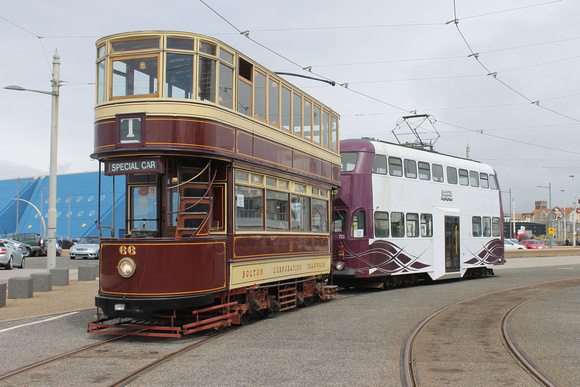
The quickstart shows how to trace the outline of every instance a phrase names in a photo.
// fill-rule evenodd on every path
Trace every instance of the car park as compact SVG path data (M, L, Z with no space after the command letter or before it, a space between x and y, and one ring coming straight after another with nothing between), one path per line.
M0 241L0 266L4 267L5 270L10 270L14 267L25 268L25 258L15 245L7 240L2 240L4 241Z
M546 249L547 247L542 241L538 240L531 239L527 239L527 240L520 241L520 244L524 246L528 249Z
M517 239L504 239L504 250L524 250L527 248L522 245L518 243Z
M69 253L70 260L71 259L81 258L85 259L89 258L98 259L100 252L100 238L96 236L88 236L82 238L70 248Z

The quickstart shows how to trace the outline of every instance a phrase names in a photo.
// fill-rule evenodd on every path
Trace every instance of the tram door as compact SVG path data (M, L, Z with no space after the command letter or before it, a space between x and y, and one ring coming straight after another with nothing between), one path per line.
M456 272L460 270L460 222L460 218L455 216L445 216L445 263L446 273L452 272Z

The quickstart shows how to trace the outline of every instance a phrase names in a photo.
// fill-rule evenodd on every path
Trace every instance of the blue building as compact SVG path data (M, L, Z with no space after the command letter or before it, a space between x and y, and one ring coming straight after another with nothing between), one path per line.
M125 204L125 176L109 176L101 175L101 196L98 198L99 186L99 172L87 172L87 173L65 174L57 176L57 197L56 201L57 221L56 235L58 239L74 239L92 235L96 236L100 235L95 220L99 219L99 204L100 202L101 226L115 227L115 237L123 236L125 232L124 218ZM16 232L21 233L29 232L45 235L45 225L47 221L49 190L49 179L47 175L6 180L0 180L0 235ZM110 228L102 228L102 237L109 237L111 233ZM40 217L40 213L44 217L44 223Z

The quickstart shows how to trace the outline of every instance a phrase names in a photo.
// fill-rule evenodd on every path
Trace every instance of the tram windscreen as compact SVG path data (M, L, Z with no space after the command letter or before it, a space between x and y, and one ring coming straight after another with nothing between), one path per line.
M333 211L333 232L343 233L346 229L346 225L347 211L345 210L337 210Z
M346 153L341 153L341 172L349 172L354 170L355 169L358 158L358 153L352 152L344 152Z

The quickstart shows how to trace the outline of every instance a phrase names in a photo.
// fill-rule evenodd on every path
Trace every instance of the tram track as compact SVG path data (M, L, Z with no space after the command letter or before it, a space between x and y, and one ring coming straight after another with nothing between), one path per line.
M451 304L436 311L425 318L412 330L402 345L400 359L400 374L402 386L420 386L424 377L426 386L439 378L449 378L450 368L455 367L456 376L451 382L458 383L457 374L463 373L457 365L462 362L470 362L466 360L449 360L451 356L445 350L438 352L441 348L451 349L456 347L447 343L441 345L435 344L427 346L423 344L422 352L429 353L425 356L415 348L422 333L431 338L433 343L445 337L441 329L452 329L448 323L454 319L450 315L469 314L468 309L483 303L487 299L494 300L487 321L497 317L493 330L500 339L504 353L507 352L517 366L524 371L540 385L545 386L552 386L556 385L525 353L518 345L510 331L510 320L519 307L542 296L562 289L568 286L576 286L580 284L580 278L571 279L521 286L472 297ZM478 341L482 341L482 336L486 334L476 331L468 332L470 327L463 327L468 335L479 336ZM495 348L490 350L490 341L486 342L488 352L498 351L499 345L495 341ZM482 362L489 366L493 362L488 355ZM419 364L423 364L423 370L419 372ZM468 379L466 371L464 376ZM443 381L449 383L450 379ZM472 361L471 366L477 361ZM431 363L430 367L424 366Z

